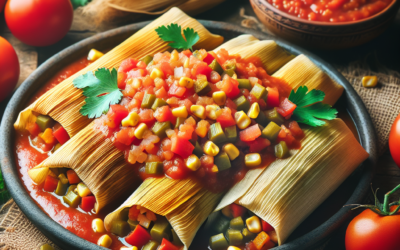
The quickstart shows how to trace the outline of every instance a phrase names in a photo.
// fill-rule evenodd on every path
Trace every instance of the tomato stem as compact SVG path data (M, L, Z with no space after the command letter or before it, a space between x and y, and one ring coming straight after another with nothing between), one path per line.
M384 199L383 208L383 212L389 214L390 214L390 206L389 201L390 195L391 195L395 192L400 189L400 184L397 186L392 190L385 194Z

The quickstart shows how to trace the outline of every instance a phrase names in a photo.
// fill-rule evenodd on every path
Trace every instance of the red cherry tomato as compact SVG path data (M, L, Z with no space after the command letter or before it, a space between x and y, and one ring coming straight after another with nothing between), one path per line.
M19 67L19 63L17 55L14 49L10 43L6 40L0 36L0 49L1 53L0 58L0 89L1 87L0 96L0 101L4 100L13 90L18 82L20 69Z
M400 243L400 215L399 213L389 216L382 216L375 213L369 209L366 209L352 220L347 228L345 240L346 250L395 250L399 249ZM391 207L392 212L395 206Z
M389 148L392 156L395 162L400 169L400 113L395 120L392 126L389 136Z
M5 9L5 19L8 26L13 35L26 44L34 46L47 46L55 43L65 36L71 26L73 17L73 10L71 2L68 0L8 0Z

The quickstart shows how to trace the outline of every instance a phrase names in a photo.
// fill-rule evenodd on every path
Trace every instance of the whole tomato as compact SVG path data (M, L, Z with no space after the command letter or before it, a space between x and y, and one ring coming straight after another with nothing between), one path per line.
M366 209L352 220L347 228L345 240L346 250L396 250L400 249L400 214L390 215L386 216L380 215L368 209Z
M70 0L8 0L5 9L5 19L8 26L13 35L26 44L34 46L47 46L55 43L65 36L71 27L73 16L73 9Z
M400 113L395 120L391 128L391 130L389 136L389 147L392 157L399 168L400 166Z
M14 49L10 43L2 37L0 37L0 73L0 101L4 100L14 89L18 81L19 77L19 73L20 71L18 58L16 53Z

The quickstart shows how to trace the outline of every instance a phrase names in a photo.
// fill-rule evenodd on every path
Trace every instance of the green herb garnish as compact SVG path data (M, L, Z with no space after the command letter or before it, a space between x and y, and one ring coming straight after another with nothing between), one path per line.
M305 86L300 86L296 92L292 90L289 97L290 101L297 105L297 106L293 113L292 118L297 121L301 123L307 124L315 127L324 125L326 121L319 120L322 119L331 120L336 118L337 110L331 107L330 105L321 103L325 97L325 93L323 91L314 89L308 92L308 88Z
M89 72L76 78L73 82L74 86L78 88L83 89L83 94L87 97L85 100L86 104L81 108L80 112L81 114L90 118L97 118L108 111L111 105L119 103L123 95L121 91L118 87L117 74L118 74L116 70L112 68L111 72L106 68L100 68L93 73Z
M183 38L181 28L182 27L177 24L172 23L166 27L164 25L159 27L155 30L161 39L167 42L170 42L169 46L176 49L188 49L192 50L192 47L199 39L200 38L197 32L195 32L193 28L186 28L183 32L184 36Z
M1 171L0 172L0 204L6 203L10 198L11 197L9 193L5 188L5 185L3 177Z

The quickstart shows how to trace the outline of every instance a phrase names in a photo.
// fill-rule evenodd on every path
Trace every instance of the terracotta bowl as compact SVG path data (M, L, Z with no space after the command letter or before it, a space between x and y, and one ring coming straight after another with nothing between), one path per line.
M395 0L381 12L374 15L366 19L353 22L332 23L312 21L306 20L289 14L277 9L265 0L250 0L253 9L258 18L267 28L271 33L297 44L310 48L327 49L343 49L358 46L371 40L379 35L388 28L394 19L400 6L400 0Z

